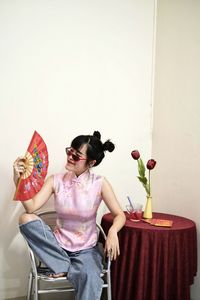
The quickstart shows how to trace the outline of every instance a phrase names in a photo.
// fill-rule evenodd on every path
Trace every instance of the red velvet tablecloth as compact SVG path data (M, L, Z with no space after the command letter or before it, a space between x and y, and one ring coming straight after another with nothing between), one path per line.
M127 220L125 225L118 234L119 238L120 248L121 253L117 260L112 262L111 270L112 292L112 300L190 300L190 286L193 282L194 277L197 271L197 239L195 223L191 220L179 216L157 213L153 213L153 218L173 220L173 226L169 228L153 226L142 221L138 222ZM106 234L112 223L113 218L110 213L103 216L101 224Z

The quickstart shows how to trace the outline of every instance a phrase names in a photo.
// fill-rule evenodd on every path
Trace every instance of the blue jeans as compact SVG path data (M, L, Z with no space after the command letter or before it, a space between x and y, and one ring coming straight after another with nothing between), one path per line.
M103 281L100 276L103 267L102 262L102 255L97 246L89 249L72 252L67 251L62 248L61 247L55 237L50 227L47 225L41 220L34 220L20 225L20 231L34 252L47 267L54 273L68 273L68 279L75 289L76 300L99 300L101 297Z

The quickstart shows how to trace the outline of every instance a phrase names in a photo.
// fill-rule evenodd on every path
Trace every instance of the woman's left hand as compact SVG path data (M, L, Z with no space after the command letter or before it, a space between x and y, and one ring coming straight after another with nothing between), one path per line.
M109 255L111 260L115 260L120 253L118 237L117 232L114 228L111 227L108 233L105 245L105 250L104 250L108 257Z

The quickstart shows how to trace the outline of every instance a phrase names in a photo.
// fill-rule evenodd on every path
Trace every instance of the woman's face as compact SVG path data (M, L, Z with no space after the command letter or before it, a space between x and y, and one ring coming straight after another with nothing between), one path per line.
M83 144L78 151L72 148L69 148L67 151L67 162L65 168L68 170L73 172L78 176L84 172L88 169L89 169L89 164L88 166L86 151L87 153L87 144ZM81 160L76 160L76 158L77 157ZM75 156L75 157L72 156L76 155Z

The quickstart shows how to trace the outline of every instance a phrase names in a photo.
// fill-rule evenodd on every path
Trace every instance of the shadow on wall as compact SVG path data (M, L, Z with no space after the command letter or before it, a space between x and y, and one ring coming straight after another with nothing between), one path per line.
M1 265L0 296L0 300L12 299L15 300L24 300L27 292L28 279L30 268L30 264L28 255L26 247L23 238L20 233L18 225L19 216L24 212L24 209L20 202L12 200L14 193L8 194L3 203L3 207L1 207L3 214L0 220L1 234ZM53 300L65 300L74 300L74 295L67 293L67 298L65 293L61 294L49 294L40 296L41 300L46 300L44 299ZM43 208L49 207L52 203L51 202Z
M26 270L28 261L28 257L25 253L25 247L19 232L18 223L19 215L24 211L20 203L17 203L11 199L13 199L13 194L7 193L6 197L1 205L3 205L2 210L0 222L1 234L1 276L0 295L0 299L5 299L20 295L22 294L22 291L25 287L27 283L28 270Z

